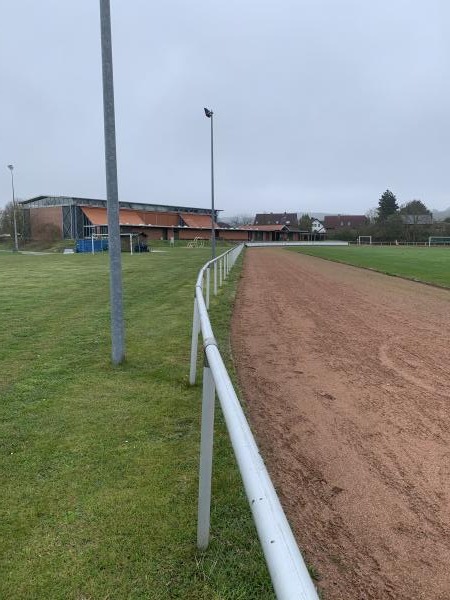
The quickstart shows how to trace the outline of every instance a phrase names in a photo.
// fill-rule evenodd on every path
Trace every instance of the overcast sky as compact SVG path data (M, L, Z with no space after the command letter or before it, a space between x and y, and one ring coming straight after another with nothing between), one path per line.
M228 215L272 211L364 213L376 205L382 192L389 187L402 203L418 197L431 208L444 209L450 205L450 3L445 0L207 0L162 0L111 0L112 19L120 200L199 206L210 205L209 154L209 122L202 113L205 105L215 111L216 205ZM5 165L13 162L17 197L25 198L41 194L105 197L99 8L97 0L0 0L1 15L0 36L0 163L4 166L0 181L0 207L11 198L10 174Z

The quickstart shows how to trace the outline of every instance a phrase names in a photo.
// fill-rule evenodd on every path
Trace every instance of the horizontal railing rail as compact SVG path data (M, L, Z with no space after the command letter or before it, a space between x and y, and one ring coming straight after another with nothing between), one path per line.
M259 451L219 351L208 315L211 283L214 295L225 280L245 245L241 244L205 264L199 273L195 288L190 374L190 383L195 384L199 333L202 332L204 354L199 482L197 546L204 551L209 543L215 397L217 393L253 517L277 598L281 600L318 600L317 593Z
M249 242L245 242L245 247L274 247L297 246L348 246L349 242L345 241L333 240L319 240L317 241L273 241L267 242L261 241Z

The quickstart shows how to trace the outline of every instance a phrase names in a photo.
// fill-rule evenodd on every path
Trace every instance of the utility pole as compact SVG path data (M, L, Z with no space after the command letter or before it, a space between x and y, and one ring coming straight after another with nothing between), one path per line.
M17 253L19 249L18 242L17 224L16 217L16 205L15 196L14 181L14 177L13 173L14 167L12 164L6 165L10 171L11 175L12 192L13 212L14 235L14 247L13 251Z
M110 5L109 0L100 0L101 39L102 57L103 91L104 121L105 153L107 204L108 228L108 244L110 268L111 337L112 341L112 363L117 366L125 359L122 281L121 262L121 247L117 171L115 120L111 30Z

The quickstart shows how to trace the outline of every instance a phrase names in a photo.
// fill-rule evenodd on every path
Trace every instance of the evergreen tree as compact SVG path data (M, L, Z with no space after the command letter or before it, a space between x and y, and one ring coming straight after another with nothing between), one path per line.
M305 231L311 231L312 223L312 219L309 214L302 214L302 215L299 221L299 229Z
M398 212L399 208L396 197L390 190L386 190L382 195L379 201L378 208L378 219L381 223L387 220L389 216L396 214Z
M400 212L401 214L410 215L429 215L432 213L421 200L412 200L401 207Z

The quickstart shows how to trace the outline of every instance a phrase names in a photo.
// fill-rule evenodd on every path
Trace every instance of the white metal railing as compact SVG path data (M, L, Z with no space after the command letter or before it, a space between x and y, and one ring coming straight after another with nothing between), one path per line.
M320 241L288 241L266 242L261 241L249 242L245 242L245 247L274 247L297 246L348 246L349 242L345 241L333 240L322 240Z
M318 596L259 451L219 351L208 315L211 282L213 278L213 293L217 295L217 281L220 287L245 246L241 244L205 264L199 273L195 288L190 374L190 383L195 384L199 333L202 332L204 355L199 483L197 544L200 549L206 549L209 542L215 396L216 392L218 396L256 527L277 598L281 600L318 600Z

